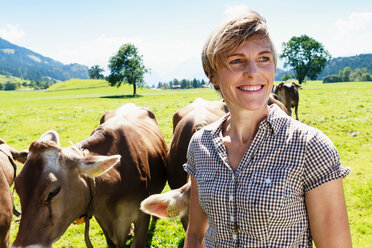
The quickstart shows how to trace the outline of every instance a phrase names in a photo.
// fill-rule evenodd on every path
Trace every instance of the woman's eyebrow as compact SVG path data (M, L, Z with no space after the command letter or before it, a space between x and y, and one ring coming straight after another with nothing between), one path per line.
M243 53L232 53L234 54L229 54L227 57L227 58L235 56L245 56L245 54ZM272 51L270 50L265 50L261 51L258 53L259 55L264 54L272 54Z

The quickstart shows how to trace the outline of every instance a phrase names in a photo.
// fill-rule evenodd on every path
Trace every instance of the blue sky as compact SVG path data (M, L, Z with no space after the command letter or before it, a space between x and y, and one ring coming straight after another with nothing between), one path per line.
M107 0L55 1L35 0L31 1L21 0L0 0L0 37L63 63L78 63L90 66L98 64L108 72L107 65L109 59L123 43L131 42L136 45L143 56L145 65L153 72L145 77L149 84L155 84L159 81L168 81L174 78L201 78L203 74L200 61L200 51L210 32L230 15L247 7L254 9L266 18L271 35L278 51L281 52L281 44L294 36L305 34L322 43L333 57L348 56L364 53L372 53L372 1L368 0L321 0L304 1L300 0L247 0L243 1L225 0L145 0Z

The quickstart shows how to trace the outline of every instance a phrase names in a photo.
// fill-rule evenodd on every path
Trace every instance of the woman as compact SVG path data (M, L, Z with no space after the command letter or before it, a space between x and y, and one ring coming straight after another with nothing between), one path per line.
M185 247L312 247L312 239L317 247L352 247L346 207L343 190L342 179L349 173L349 169L343 168L339 161L339 155L332 143L322 132L292 119L275 105L268 106L267 101L273 85L276 67L276 54L264 20L257 12L251 11L229 21L216 30L207 41L203 50L202 59L205 73L226 102L230 113L218 121L195 133L189 144L188 161L183 167L191 176L190 220L185 239Z

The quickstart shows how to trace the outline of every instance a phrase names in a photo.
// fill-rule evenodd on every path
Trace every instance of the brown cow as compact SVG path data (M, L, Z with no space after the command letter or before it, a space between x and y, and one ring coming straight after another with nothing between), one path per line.
M281 82L280 84L275 87L275 93L278 97L279 101L283 103L288 111L288 115L291 116L291 108L295 107L296 120L298 120L298 110L299 96L298 89L302 87L293 82L291 83L285 83Z
M24 162L27 155L27 151L18 151L7 144L4 140L0 138L0 248L5 248L9 246L9 242L10 228L13 210L13 198L12 193L10 187L13 183L16 173L16 165L15 160L18 160L20 162Z
M180 218L184 228L186 230L188 223L188 213L190 189L191 184L187 180L188 175L183 169L183 164L186 163L186 155L189 142L194 132L222 117L228 110L224 102L220 101L206 101L198 97L194 102L177 111L173 117L174 132L167 158L168 163L167 168L167 173L168 183L172 191L151 196L141 203L141 210L146 213L154 215L161 218ZM270 95L269 104L275 103L285 111L285 106L280 102L274 99L273 95Z
M20 198L22 210L22 216L14 247L23 247L32 245L49 246L60 237L74 220L92 212L102 229L109 247L124 247L132 222L135 226L135 233L131 247L145 247L150 216L141 212L139 208L141 201L152 194L161 192L166 182L166 174L165 170L167 147L153 113L145 108L138 107L133 104L127 104L122 107L95 129L90 137L70 147L60 148L58 134L52 131L48 132L42 136L40 140L32 143L30 147L30 153L21 173L17 176L15 186Z

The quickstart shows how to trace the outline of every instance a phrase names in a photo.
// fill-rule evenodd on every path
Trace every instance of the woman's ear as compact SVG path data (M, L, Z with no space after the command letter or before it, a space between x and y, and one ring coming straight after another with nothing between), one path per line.
M211 82L215 89L215 90L219 90L220 88L218 84L215 76L211 76L210 78L210 82Z
M210 82L214 85L212 86L216 86L214 87L218 86L217 82L216 77L212 75L210 78Z

